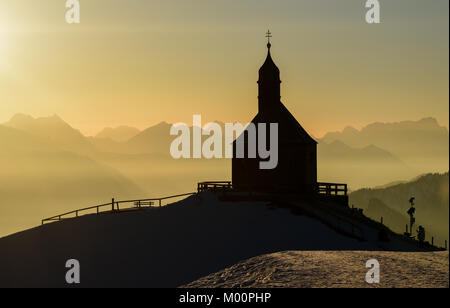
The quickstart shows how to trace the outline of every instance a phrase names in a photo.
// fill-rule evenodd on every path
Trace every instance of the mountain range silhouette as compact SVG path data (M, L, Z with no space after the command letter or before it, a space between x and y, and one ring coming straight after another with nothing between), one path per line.
M0 234L5 234L18 230L14 225L12 217L24 223L20 226L33 226L43 217L65 209L70 209L102 202L111 198L123 196L137 197L158 196L193 191L197 182L221 179L230 179L230 160L174 160L168 153L170 144L174 137L169 135L171 124L163 121L142 131L132 128L107 129L95 137L87 137L57 116L39 118L18 114L0 126L0 143L4 169L0 175L1 191L4 200L9 200L0 209L4 222L0 228ZM431 118L417 121L408 121L391 124L374 124L360 130L348 128L339 133L330 133L318 140L318 167L319 179L349 183L351 190L382 185L392 182L408 180L426 172L448 172L448 131ZM411 158L420 157L425 150L414 144L420 144L425 138L431 149L437 149L436 153L426 150L433 161L429 164L412 164ZM24 206L33 203L33 215L22 216ZM406 156L398 149L402 143L407 147ZM126 138L118 133L126 129ZM390 127L397 132L389 135ZM439 161L447 162L436 167Z

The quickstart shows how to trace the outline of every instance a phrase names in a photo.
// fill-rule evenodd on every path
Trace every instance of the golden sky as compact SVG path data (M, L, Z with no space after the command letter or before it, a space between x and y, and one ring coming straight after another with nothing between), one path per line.
M407 0L381 1L381 25L366 25L364 0L192 0L81 0L81 25L70 25L65 22L65 0L0 0L0 123L19 112L37 116L58 115L86 134L94 134L106 126L131 125L142 129L162 121L191 123L193 114L201 114L205 121L249 121L257 111L257 73L266 56L265 33L269 27L273 34L272 56L282 72L282 100L307 130L315 136L320 136L327 131L340 129L350 124L357 127L376 121L416 120L428 116L436 117L441 124L449 126L449 65L448 0Z

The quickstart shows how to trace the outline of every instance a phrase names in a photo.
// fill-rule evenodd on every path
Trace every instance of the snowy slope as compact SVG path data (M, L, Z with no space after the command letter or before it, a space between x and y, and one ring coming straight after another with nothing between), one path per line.
M183 287L196 288L239 288L243 287L254 288L342 288L354 287L359 288L367 287L398 288L412 287L417 288L430 287L449 288L449 252L379 252L357 251L288 251L255 257L241 262L226 269L210 275L188 284ZM367 271L366 262L371 259L376 259L380 265L380 284L369 284L364 281Z
M316 220L305 216L294 215L287 210L274 208L258 202L219 202L212 193L204 193L161 208L116 214L108 213L97 215L90 215L42 226L0 239L0 287L25 286L65 286L65 264L68 259L77 259L81 263L81 287L109 287L113 286L170 287L180 286L249 258L270 253L289 250L380 250L378 243L371 241L363 242L343 236ZM413 249L392 243L392 249Z

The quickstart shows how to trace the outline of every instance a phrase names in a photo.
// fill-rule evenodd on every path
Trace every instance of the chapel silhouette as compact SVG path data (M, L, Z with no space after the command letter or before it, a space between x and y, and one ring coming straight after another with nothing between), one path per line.
M281 101L280 90L281 83L279 70L272 59L271 54L270 32L268 32L267 57L259 71L258 90L258 112L251 122L258 128L258 123L266 123L267 148L269 148L269 123L278 123L278 166L273 169L260 169L261 158L257 154L256 158L249 158L248 151L248 135L245 130L233 143L232 176L233 188L237 190L263 192L289 192L307 194L313 194L317 187L317 143L305 130L284 105ZM237 158L236 143L240 138L244 138L245 150L245 158ZM257 137L260 133L257 128Z

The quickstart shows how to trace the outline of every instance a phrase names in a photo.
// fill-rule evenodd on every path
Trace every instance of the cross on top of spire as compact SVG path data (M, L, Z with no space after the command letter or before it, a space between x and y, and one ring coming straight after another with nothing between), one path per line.
M268 38L268 42L270 43L270 39L272 36L271 32L270 31L269 29L266 34L266 38Z
M271 46L270 39L272 36L271 32L270 31L269 29L266 34L266 37L268 40L267 48L268 46L269 50Z

